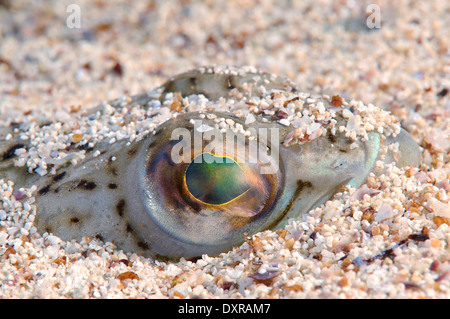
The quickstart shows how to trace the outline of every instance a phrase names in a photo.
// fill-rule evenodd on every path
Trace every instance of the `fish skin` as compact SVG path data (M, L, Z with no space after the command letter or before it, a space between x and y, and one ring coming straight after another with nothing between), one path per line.
M205 220L184 224L187 234L168 233L163 224L150 217L152 209L159 214L164 210L158 201L147 194L143 189L157 189L158 185L145 179L145 163L150 150L160 145L174 124L187 127L192 119L201 119L205 123L214 125L214 121L200 117L200 112L178 114L176 119L169 120L140 140L130 143L124 139L111 144L106 141L98 142L85 158L76 165L65 164L57 170L56 175L44 176L28 172L26 167L14 167L15 150L29 145L31 141L18 139L11 127L0 127L0 172L2 178L14 181L19 188L37 185L36 204L37 208L36 225L40 232L53 233L65 240L80 240L86 236L97 237L104 241L111 241L120 249L158 258L196 257L205 254L216 255L242 243L246 235L256 233L263 230L283 227L290 218L294 218L325 202L345 184L357 187L363 184L379 156L381 140L379 132L370 132L368 141L357 140L358 147L351 148L348 139L341 134L336 134L334 138L322 136L301 145L284 146L282 142L294 128L282 125L272 116L258 115L254 123L246 124L244 119L231 113L216 113L217 116L229 118L246 128L277 127L280 133L278 142L283 176L280 194L271 210L281 215L276 219L265 217L251 223L231 236L231 232L218 227L222 219ZM183 97L193 94L202 94L214 101L222 97L240 100L253 96L261 97L271 90L295 92L296 88L291 81L252 69L246 70L201 68L173 77L159 88L133 97L125 104L145 106L154 99L163 100L168 94L179 92ZM397 160L397 166L419 165L421 161L420 149L406 131L402 130L395 138L389 137L384 143L392 144L398 142L401 156ZM109 104L114 108L123 108L123 100L117 99ZM214 239L211 243L206 243L202 232ZM394 155L389 153L385 161L394 161ZM100 106L89 112L92 114L101 110ZM338 122L345 124L345 119L338 116ZM15 137L5 141L7 134L11 134ZM328 101L323 101L327 107L332 107Z

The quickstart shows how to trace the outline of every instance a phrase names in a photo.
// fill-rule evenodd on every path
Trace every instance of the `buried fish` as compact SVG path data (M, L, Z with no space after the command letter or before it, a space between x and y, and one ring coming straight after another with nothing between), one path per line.
M36 226L40 232L53 233L65 240L79 240L86 236L95 236L104 241L111 241L120 249L157 258L197 257L203 254L216 255L242 243L246 236L265 230L283 227L290 218L296 218L330 199L342 185L361 186L369 174L382 163L403 166L419 165L421 161L420 149L409 135L390 114L372 105L367 106L355 101L346 102L338 96L317 96L296 91L294 84L288 80L250 68L215 67L198 69L173 77L160 87L141 95L121 98L88 111L72 114L71 120L46 122L16 123L0 129L0 178L14 181L17 188L36 186Z

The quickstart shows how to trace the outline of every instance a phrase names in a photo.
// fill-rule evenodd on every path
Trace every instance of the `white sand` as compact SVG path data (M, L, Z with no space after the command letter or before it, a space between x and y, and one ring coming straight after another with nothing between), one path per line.
M194 296L208 298L450 298L450 256L449 251L450 197L450 92L450 28L447 23L450 2L380 1L382 24L380 29L367 30L365 11L367 3L352 1L299 1L289 5L279 1L183 1L179 3L164 0L153 4L135 3L131 8L128 1L47 1L46 6L27 1L11 1L10 8L0 7L0 123L37 120L41 117L58 118L79 105L88 108L126 94L139 94L162 83L168 77L198 66L215 64L248 65L291 78L302 91L340 96L374 104L392 112L423 148L424 164L419 168L403 170L392 167L386 175L370 175L366 185L380 193L362 196L369 191L344 188L328 202L277 232L267 231L255 236L239 247L218 257L205 257L195 262L182 260L177 263L160 262L115 250L114 246L88 238L80 243L62 241L56 236L37 233L33 225L35 211L32 194L21 201L14 201L14 187L6 182L0 190L0 297L7 298L188 298ZM70 29L66 27L67 5L77 3L81 9L81 29Z

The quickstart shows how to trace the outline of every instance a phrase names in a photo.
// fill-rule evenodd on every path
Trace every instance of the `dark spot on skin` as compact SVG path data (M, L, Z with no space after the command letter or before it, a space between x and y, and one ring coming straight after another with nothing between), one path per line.
M284 217L286 214L291 208L293 204L297 198L306 187L310 188L313 187L312 183L308 181L305 182L301 180L298 180L296 189L290 200L288 204L283 212L280 217Z
M70 219L70 223L72 224L76 224L80 222L79 218L77 217L73 217Z
M9 125L10 127L15 128L19 128L22 123L18 122L11 122Z
M328 130L327 136L327 140L328 138L329 142L334 144L336 141L337 140L335 136L329 131Z
M117 184L113 183L109 183L108 186L109 189L116 189L117 188Z
M117 203L116 205L116 209L119 216L122 217L124 213L125 207L126 202L125 201L124 199L120 199Z
M140 241L136 244L142 249L147 250L149 249L149 245L146 243L142 241Z
M80 181L73 185L69 190L70 192L70 190L75 188L79 188L87 190L92 190L96 188L97 186L95 182L84 180L80 180Z
M166 256L166 255L159 254L155 254L155 259L164 262L177 262L181 259L179 258ZM197 256L199 257L194 257L186 259L188 261L196 262L199 259L203 257L201 256ZM148 249L150 249L149 247Z
M155 259L161 261L166 261L164 262L170 261L170 258L167 256L159 254L155 254ZM172 261L176 261L178 260L174 260Z
M50 185L48 185L44 187L39 190L38 193L40 195L44 195L49 192L50 188Z
M15 152L17 149L24 148L25 145L23 144L17 144L11 147L2 155L2 159L5 160L9 159L15 156Z
M156 131L153 132L156 132L152 135L156 136L161 133L164 129L165 128L161 128L157 129Z
M156 140L152 140L148 146L148 149L152 148L155 144L156 142Z
M81 185L79 186L85 189L90 190L94 189L96 186L97 185L93 182L86 182Z
M50 233L52 233L52 228L48 226L46 227L45 228L45 232Z
M127 154L127 155L132 156L136 154L137 150L136 149L132 149L128 151Z
M339 149L339 152L343 153L347 153L348 151L344 149Z
M62 173L56 175L51 179L55 182L60 181L66 174L66 172L62 172Z
M272 224L273 226L267 228L270 228L279 223L288 213L292 207L292 206L302 192L305 188L312 188L313 186L312 182L306 181L298 180L296 189L290 199L287 205L283 211L276 220L274 220Z
M94 148L93 147L89 147L89 143L86 143L82 145L78 145L76 148L79 150L84 150L88 153L92 151L93 151Z
M311 187L313 186L311 182L307 181L305 182L301 180L298 180L297 183L297 188L296 193L298 192L300 193L303 189L303 188L307 187Z
M135 232L134 231L131 225L127 223L126 227L126 231L131 233Z
M195 86L197 81L197 78L195 77L190 77L189 79L189 83L193 86Z

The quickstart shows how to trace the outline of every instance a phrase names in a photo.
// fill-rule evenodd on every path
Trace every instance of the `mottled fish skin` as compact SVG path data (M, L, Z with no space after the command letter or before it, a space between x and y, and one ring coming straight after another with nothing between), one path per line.
M274 89L294 91L296 86L288 79L282 77L278 77L270 73L260 72L251 70L246 72L239 71L235 72L217 72L212 68L200 70L196 69L176 76L171 78L163 85L163 90L160 99L163 99L167 93L176 92L180 92L182 96L186 96L194 94L203 94L207 99L214 100L224 97L225 98L236 97L236 93L240 93L243 97L261 96L267 91Z
M113 241L120 249L153 257L162 258L196 257L205 254L216 255L242 243L246 236L263 230L283 227L290 218L294 218L325 202L345 184L357 187L363 184L379 156L381 138L378 132L369 132L367 141L356 140L358 147L349 147L353 142L341 134L322 136L301 145L284 146L282 142L294 128L279 124L273 116L258 115L253 123L246 125L244 119L231 114L220 113L216 115L230 119L246 128L279 128L279 145L268 143L269 147L279 147L281 180L276 200L270 209L277 218L264 216L250 222L241 229L233 231L219 227L223 217L211 218L199 218L193 223L183 221L186 234L169 234L164 228L166 223L161 223L152 218L151 214L164 214L165 208L156 195L159 185L154 181L146 179L146 162L150 154L161 149L169 138L171 130L176 127L193 128L192 119L201 119L203 123L214 126L214 122L205 118L198 112L180 114L174 119L169 120L143 139L130 144L124 140L113 143L99 142L79 165L67 165L58 169L56 175L42 177L35 173L31 174L23 167L14 167L15 149L27 146L31 141L14 139L6 141L4 137L12 132L12 127L0 128L0 170L2 178L13 180L18 187L37 185L36 198L37 211L36 224L39 231L53 233L65 240L79 240L86 236L94 236L106 241ZM133 97L128 105L145 105L153 99L163 100L168 93L180 92L182 96L201 93L212 100L224 97L241 99L253 96L262 96L271 89L295 92L295 86L288 80L255 70L235 72L215 72L211 69L202 68L173 77L158 89ZM399 142L401 157L396 159L398 166L418 165L421 161L420 149L406 131L402 130L395 138L389 137L384 143L390 144ZM394 155L388 153L385 162L394 161ZM115 107L122 107L118 99L110 104ZM338 116L337 121L345 124L345 118ZM180 214L184 214L187 208L179 207ZM324 99L325 107L331 107L330 103ZM178 221L167 221L170 227ZM209 242L207 236L216 236ZM180 240L181 235L190 238ZM101 155L93 157L94 152Z

